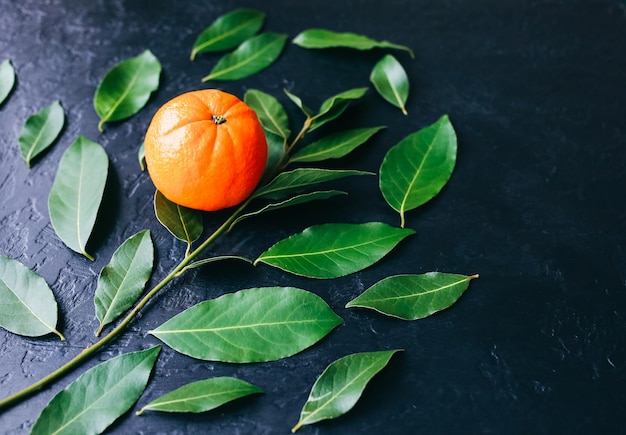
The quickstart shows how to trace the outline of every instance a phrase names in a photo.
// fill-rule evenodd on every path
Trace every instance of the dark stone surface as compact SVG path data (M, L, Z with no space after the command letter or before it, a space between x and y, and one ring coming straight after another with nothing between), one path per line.
M294 277L265 266L253 267L234 263L209 266L181 278L156 299L124 335L89 362L49 388L0 414L0 433L26 433L48 401L87 368L113 356L160 343L146 332L194 303L243 288L262 286L297 286L320 294L345 322L316 346L288 359L264 364L234 365L193 360L164 347L147 390L135 409L183 383L214 376L235 376L258 385L267 392L201 415L125 414L108 432L164 434L204 433L285 434L295 424L314 380L330 362L351 352L404 348L372 382L355 408L341 418L301 429L302 433L458 433L622 433L626 380L626 126L626 12L623 2L582 0L490 1L397 1L269 2L71 1L0 0L0 60L11 58L18 75L16 87L0 109L0 254L17 259L46 279L59 302L59 327L68 340L23 338L0 329L0 392L3 397L41 378L92 342L97 327L92 300L98 273L122 241L143 228L151 229L157 250L156 281L184 255L184 248L159 225L152 212L153 183L138 167L136 154L151 116L163 102L182 92L214 85L241 97L251 87L276 95L289 110L294 131L302 119L281 91L288 88L313 107L342 90L368 85L369 71L384 51L308 50L289 44L278 62L258 75L237 82L200 83L219 56L203 54L191 63L187 56L198 33L220 15L242 5L267 12L265 29L294 35L312 26L359 33L411 46L417 59L395 52L409 74L412 86L407 118L371 91L329 129L387 125L362 151L331 165L376 171L386 150L410 133L449 113L459 138L458 164L450 182L435 200L408 215L407 225L418 233L374 267L344 278L324 282ZM97 259L93 263L67 249L56 236L48 219L47 198L61 154L79 134L104 145L110 159L110 176L98 223L88 246ZM397 226L398 218L379 195L375 176L340 183L350 191L349 197L272 214L244 224L215 244L210 253L255 256L276 241L315 223L383 221ZM423 320L407 323L362 310L343 308L346 302L383 277L399 273L420 273L433 270L480 275L454 307ZM111 66L149 47L164 65L160 88L140 113L124 122L110 123L100 135L92 101L97 84ZM28 169L18 153L17 138L26 117L60 98L68 119L60 139ZM207 215L206 226L215 227L224 215Z

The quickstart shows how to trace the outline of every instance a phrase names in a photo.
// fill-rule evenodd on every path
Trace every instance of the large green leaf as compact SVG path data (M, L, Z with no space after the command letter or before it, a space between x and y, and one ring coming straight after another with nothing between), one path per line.
M302 410L299 422L293 427L292 432L297 431L300 427L324 420L338 417L351 410L360 398L369 381L386 366L391 358L398 350L383 351L356 353L340 358L329 365L315 382L310 393L309 397Z
M313 278L334 278L354 273L372 265L390 252L404 238L414 233L412 230L396 228L383 223L375 222L361 224L325 224L309 227L301 233L296 234L278 242L260 255L254 264L265 263L291 273Z
M415 320L429 316L450 306L455 303L468 287L471 280L477 278L478 275L467 276L463 275L433 272L419 275L399 275L388 277L376 283L356 298L349 302L345 307L358 307L369 308L390 316L396 317L406 320Z
M59 101L54 101L51 105L32 115L27 119L23 127L18 140L21 153L29 168L31 165L31 160L51 145L56 139L60 133L63 127L65 119L64 111Z
M105 122L122 120L134 115L146 105L152 92L158 88L161 69L161 65L157 58L152 54L149 49L139 55L121 62L108 71L98 86L94 98L94 107L96 112L100 117L98 127L101 132Z
M200 211L181 206L167 199L161 192L157 190L154 199L154 204L155 214L160 223L175 237L180 240L186 242L189 246L200 237L203 231L203 222L202 215Z
M213 52L229 50L236 47L243 42L257 33L262 27L265 17L265 13L250 9L237 9L219 17L197 37L191 52L190 60L194 60L196 54L204 52Z
M11 332L21 335L34 337L54 333L64 340L63 336L55 329L58 320L57 303L51 290L43 278L16 260L0 255L0 326Z
M198 359L240 363L270 361L291 356L311 346L324 337L342 321L321 298L314 294L300 289L270 287L246 289L195 305L169 320L150 333L177 351Z
M145 410L152 411L196 413L205 412L242 397L257 393L262 393L263 389L244 381L230 377L218 377L190 383L168 393L149 403L136 413L140 416Z
M289 120L284 108L276 98L259 90L251 89L244 94L244 102L250 106L256 113L265 131L276 135L286 140L290 137Z
M86 252L86 244L92 232L103 195L108 173L108 158L106 153L100 145L80 136L75 141L65 152L62 157L49 195L48 204L51 223L57 235L68 247L92 260L94 258Z
M160 349L160 345L146 350L124 354L97 365L84 373L52 399L39 416L32 429L31 435L66 434L100 434L118 418L132 407L144 391Z
M435 123L409 135L389 150L382 162L379 173L379 181L380 189L386 201L392 208L400 213L402 227L405 223L405 213L422 205L437 195L450 178L456 162L457 144L456 134L446 114Z
M379 41L370 38L363 35L347 32L337 32L324 29L309 29L300 33L293 39L293 43L304 48L313 49L319 49L339 47L361 50L369 50L375 48L386 48L403 50L408 52L412 58L414 56L412 50L408 47L390 42L385 40Z
M306 146L297 152L290 158L290 162L315 162L330 159L335 159L343 157L351 152L355 149L369 140L372 136L385 127L374 127L370 128L360 128L334 133Z
M312 117L309 131L312 131L337 118L346 110L352 101L360 99L367 92L368 88L364 87L347 90L335 95L325 100L322 104L317 114Z
M401 109L402 113L406 115L407 113L405 105L409 94L409 82L408 77L404 69L398 60L392 55L388 54L381 59L374 67L370 75L370 80L380 95L391 104Z
M148 230L143 230L127 239L114 253L109 264L104 267L100 273L94 299L96 316L101 323L96 335L99 335L103 327L117 319L121 314L133 305L141 294L152 272L154 256L154 247Z
M15 71L9 59L7 59L0 63L0 106L3 103L10 93L13 88L15 81Z
M203 83L210 80L236 80L250 76L266 68L270 65L279 57L282 52L286 42L287 35L270 32L266 32L252 37L244 42L234 51L222 57L207 76L202 79Z

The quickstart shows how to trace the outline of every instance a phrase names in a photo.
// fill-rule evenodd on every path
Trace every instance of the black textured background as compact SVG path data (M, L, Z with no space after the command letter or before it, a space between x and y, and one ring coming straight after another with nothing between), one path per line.
M262 286L296 286L319 293L344 320L344 324L315 346L289 359L265 364L233 365L193 360L164 347L147 390L134 410L160 395L187 382L220 375L235 376L261 386L266 392L201 415L125 414L109 433L166 433L285 434L295 424L314 380L330 362L351 352L404 348L372 382L354 409L341 418L300 429L303 434L511 433L623 433L626 378L626 174L626 9L623 2L582 0L499 1L495 0L325 1L156 1L0 0L0 60L11 58L19 79L10 97L0 108L0 253L17 259L47 279L60 305L59 327L68 339L63 344L52 336L32 340L0 330L0 393L3 397L44 376L94 340L93 294L98 273L121 242L144 227L151 230L158 250L154 279L162 277L185 250L155 220L152 209L153 185L137 165L137 150L151 116L163 102L185 91L214 85L241 97L249 87L273 94L288 108L295 131L302 117L281 92L285 87L316 108L325 98L347 89L368 85L369 72L384 51L308 50L289 44L278 62L260 74L236 82L200 83L220 56L200 55L194 63L187 58L195 37L219 15L244 5L267 12L265 29L294 35L315 26L354 32L411 46L417 58L394 52L409 74L412 87L406 117L371 91L323 134L336 129L388 125L360 151L333 166L376 171L386 150L410 133L449 113L459 138L458 162L452 179L436 199L408 215L407 226L418 232L380 263L360 273L327 282L298 278L264 266L255 267L234 263L209 266L183 277L156 299L124 335L86 365L29 400L0 414L1 433L26 433L46 403L86 368L113 356L159 343L146 332L194 303L243 288ZM102 209L87 251L97 256L93 263L67 249L56 236L48 219L47 198L61 154L79 134L104 145L112 164ZM375 176L344 182L351 196L275 213L244 224L214 245L210 253L255 256L278 240L316 223L381 221L397 225L398 218L379 195ZM453 307L424 320L406 323L363 310L343 309L344 304L382 277L398 273L420 273L433 270L481 275ZM125 121L108 124L100 135L92 102L96 86L110 67L149 48L164 66L159 89L140 113ZM28 169L19 155L17 139L26 117L60 98L68 119L59 140ZM206 226L214 227L223 215L207 215Z

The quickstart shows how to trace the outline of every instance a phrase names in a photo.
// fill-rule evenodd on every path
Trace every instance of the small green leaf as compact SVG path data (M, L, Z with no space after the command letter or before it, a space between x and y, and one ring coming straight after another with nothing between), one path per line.
M56 176L49 195L48 204L51 223L57 235L68 247L93 261L93 257L86 252L86 244L93 229L103 195L108 173L108 158L106 153L100 145L80 136L75 141L64 153L59 164Z
M52 399L39 416L32 429L31 435L58 434L98 434L103 432L118 418L132 407L144 391L160 349L160 345L146 350L124 354L99 364L85 372Z
M258 393L263 393L263 389L244 381L230 377L219 377L190 383L168 393L149 403L135 414L140 415L146 410L153 411L191 413L197 413L209 411L239 398Z
M104 267L100 273L94 299L96 316L101 323L96 335L99 335L103 327L117 319L121 314L133 305L141 294L152 272L154 256L154 247L148 230L144 230L127 239L114 253L109 264Z
M322 29L309 29L300 33L293 39L293 43L304 48L311 49L320 49L340 47L361 50L369 50L375 48L386 48L403 50L408 52L413 59L414 55L409 47L392 43L388 41L378 41L362 35L347 32L343 33Z
M324 337L342 321L321 298L314 294L300 289L290 288L269 287L246 289L195 305L169 320L150 333L177 351L191 357L206 360L239 363L273 361L291 356L311 346Z
M355 353L341 358L329 365L315 382L310 393L309 397L302 410L299 422L293 427L292 432L296 432L300 427L324 420L336 418L351 410L360 398L369 381L387 365L393 355L400 350Z
M176 238L190 245L199 238L203 231L203 224L202 215L200 211L181 206L167 199L161 192L156 190L154 200L154 207L156 216L160 223Z
M335 278L356 272L372 265L390 252L400 241L415 232L414 231L392 227L387 224L376 222L361 224L326 224L309 227L301 233L293 235L278 242L260 255L254 264L263 263L273 266L294 274L314 278Z
M204 82L211 80L236 80L250 76L266 68L270 65L279 57L282 52L286 42L287 35L270 32L266 32L253 37L245 41L234 51L222 57L208 75L201 80Z
M393 56L389 54L381 59L374 67L370 76L370 80L380 95L391 104L401 109L402 113L408 115L405 107L409 92L409 82L408 77L404 69L398 60Z
M351 152L359 146L363 144L379 131L386 127L374 127L370 128L360 128L339 132L325 137L301 149L291 157L290 162L315 162L330 159L335 159L343 157Z
M59 101L54 101L51 105L32 115L27 119L23 127L18 140L21 153L28 167L30 168L32 159L50 146L56 139L60 133L63 127L65 119L64 111Z
M96 113L101 117L98 126L99 130L103 131L104 122L123 120L135 114L145 106L152 92L158 88L161 69L161 65L156 57L152 54L150 50L146 50L138 56L122 61L109 70L99 84L94 97L94 106Z
M15 81L15 71L9 58L0 63L0 105L2 105L5 100L8 96L13 88Z
M256 113L264 129L268 132L274 134L286 140L290 137L289 121L288 117L283 107L275 97L255 89L250 89L244 95L244 102L250 106Z
M471 280L477 278L478 275L467 276L463 275L433 272L419 275L399 275L388 277L378 282L347 304L346 308L355 307L370 308L386 315L406 320L415 320L429 316L450 306L455 303L468 287Z
M284 92L293 103L299 108L300 108L304 115L308 117L313 117L315 114L313 110L309 108L303 103L301 98L290 92L286 89L284 89Z
M298 168L291 171L282 172L275 177L271 182L257 190L253 195L254 198L263 198L273 200L281 200L295 193L299 193L304 189L318 184L351 176L364 175L373 175L372 173L355 170L337 170L314 168Z
M0 326L13 333L25 336L36 337L52 333L56 334L64 341L63 335L55 329L58 319L57 303L51 290L43 278L16 260L0 255Z
M229 50L236 47L243 42L257 33L262 27L265 17L265 13L250 9L237 9L219 17L198 36L192 49L190 58L193 62L197 53L208 52L213 52Z
M145 142L144 144L143 141L138 150L138 152L137 156L140 168L142 172L146 170L145 161Z
M329 98L323 102L317 115L313 116L309 131L312 131L337 118L345 111L352 101L360 99L367 92L368 88L364 87L347 90Z
M405 213L422 205L437 195L450 178L456 162L457 142L455 130L445 114L435 123L409 135L389 150L384 158L380 168L379 177L379 186L384 198L391 207L400 213L402 228L405 224Z

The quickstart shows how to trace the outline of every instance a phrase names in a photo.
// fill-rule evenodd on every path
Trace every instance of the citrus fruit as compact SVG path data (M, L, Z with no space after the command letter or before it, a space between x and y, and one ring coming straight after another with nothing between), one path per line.
M251 194L263 175L267 157L267 143L263 129L254 110L232 94L213 89L204 89L182 94L165 103L155 114L146 133L144 146L146 163L150 177L158 190L168 199L177 204L198 210L213 211L237 205Z

